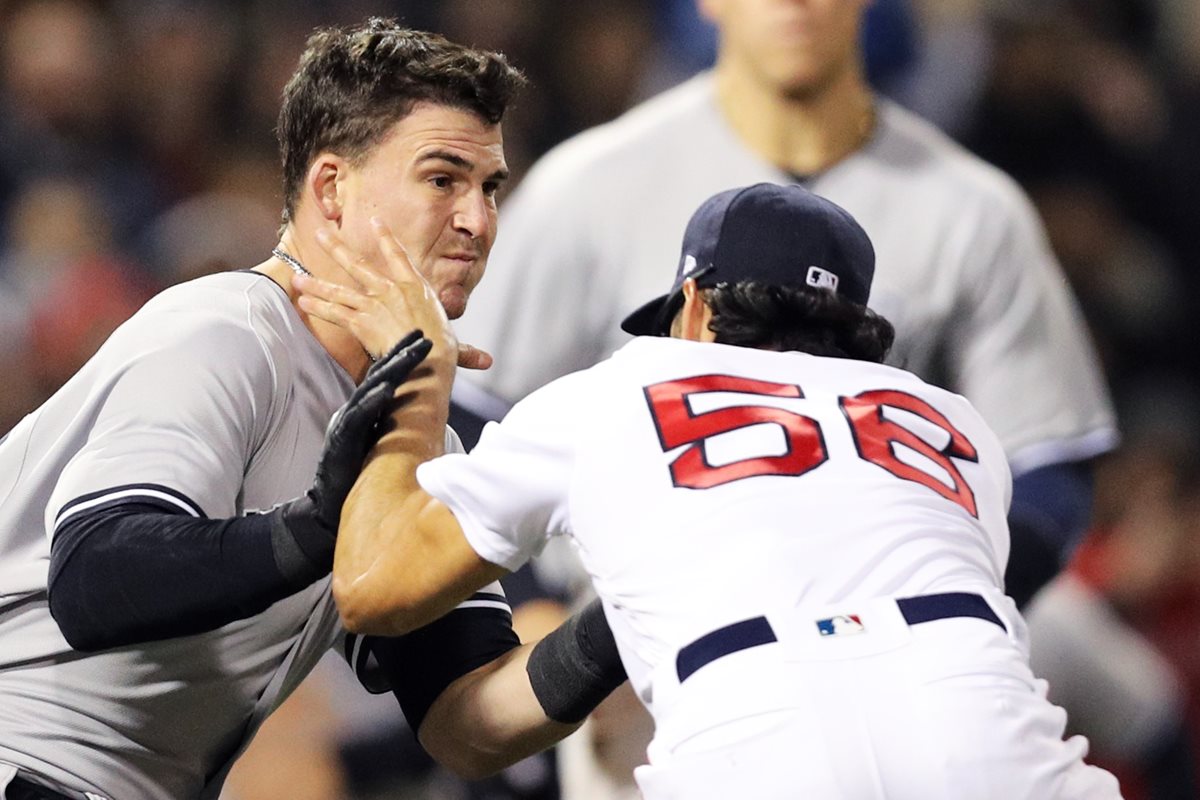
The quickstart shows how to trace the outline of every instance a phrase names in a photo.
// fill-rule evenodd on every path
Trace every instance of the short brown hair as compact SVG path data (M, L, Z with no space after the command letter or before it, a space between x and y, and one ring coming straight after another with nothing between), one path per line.
M329 149L354 162L380 142L393 124L407 115L418 102L427 101L471 111L490 124L499 124L514 93L526 80L501 54L465 47L436 34L404 28L391 19L371 18L363 25L350 28L323 28L311 34L297 69L285 87L277 128L283 172L284 224L292 218L306 171L318 153Z

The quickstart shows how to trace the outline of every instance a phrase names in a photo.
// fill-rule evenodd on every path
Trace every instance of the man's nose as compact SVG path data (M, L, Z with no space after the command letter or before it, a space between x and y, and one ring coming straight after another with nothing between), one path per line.
M480 189L473 189L462 196L455 211L454 225L456 229L466 233L473 239L482 237L487 231L491 217L490 200Z

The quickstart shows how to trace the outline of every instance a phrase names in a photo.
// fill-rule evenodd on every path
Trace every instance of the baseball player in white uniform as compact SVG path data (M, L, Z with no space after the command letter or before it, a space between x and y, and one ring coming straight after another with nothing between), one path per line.
M332 646L340 649L362 677L377 662L376 689L393 691L426 749L468 776L499 768L563 737L623 677L614 650L606 665L596 661L569 689L548 659L579 655L567 631L531 648L519 647L499 584L470 593L447 617L409 637L368 641L346 635L332 601L329 578L340 508L396 387L428 350L416 337L367 351L350 334L299 313L287 281L294 271L347 280L318 244L318 229L335 224L351 241L369 236L371 215L392 223L450 313L459 315L483 267L495 233L494 190L505 173L499 119L521 77L499 57L377 19L355 29L317 31L285 93L280 129L284 156L287 223L275 255L252 270L210 276L166 290L134 315L64 387L0 441L0 798L216 799L227 771L263 721ZM608 635L598 608L571 624L588 632L591 656ZM532 668L557 687L559 706L543 707L532 689ZM435 449L455 450L456 436L439 424ZM325 435L332 414L353 395L354 400Z
M345 506L334 569L335 596L347 624L360 631L395 632L420 624L539 552L552 536L571 538L603 602L633 686L656 720L649 762L636 776L647 798L1000 799L1118 798L1116 779L1082 761L1086 742L1062 739L1066 715L1048 702L1028 667L1025 628L1001 585L1009 544L1005 518L1012 480L1001 443L968 401L881 362L892 340L892 326L866 308L875 261L870 241L847 211L799 187L761 184L717 193L700 207L687 226L673 289L633 312L623 326L638 337L603 363L552 382L515 405L502 423L488 425L474 451L428 460L432 438L411 436L449 402L454 339L422 294L416 272L392 269L411 283L403 304L434 341L432 375L406 384L407 402L392 418L404 433L384 435ZM374 313L387 291L345 292L305 280L306 307L336 323ZM396 580L410 563L423 563L420 580Z
M718 31L716 67L553 149L535 164L502 207L503 222L484 288L493 302L475 307L457 323L458 336L493 353L495 369L466 375L455 389L455 400L485 417L499 418L479 388L510 404L563 374L593 365L629 341L616 323L668 278L680 235L694 207L716 191L761 181L798 183L848 209L869 233L879 258L870 303L896 326L896 342L888 362L967 397L999 437L1015 477L1009 523L1013 545L1004 588L1022 607L1058 572L1089 523L1092 504L1091 459L1115 447L1118 437L1109 395L1081 316L1028 197L1009 177L975 157L928 123L870 91L861 68L860 31L865 0L696 0ZM1152 719L1142 751L1171 747L1185 751L1173 711L1183 702L1170 683L1155 687L1114 678L1143 718ZM1073 678L1063 663L1093 662L1089 669L1103 668L1105 648L1130 650L1116 661L1160 659L1136 631L1097 627L1079 637L1092 643L1067 658L1061 651L1035 667ZM1053 611L1059 593L1037 610L1078 620L1117 620L1102 609Z
M1057 570L1059 559L1086 524L1091 494L1087 477L1071 467L1111 448L1117 440L1113 411L1082 319L1029 200L1010 178L971 155L932 126L884 98L873 96L864 80L858 47L863 0L699 0L720 31L716 68L663 93L613 121L570 139L539 160L503 206L504 224L489 267L487 290L494 302L473 308L457 325L459 336L495 355L496 369L464 378L511 403L565 373L595 364L629 340L616 323L666 279L687 219L699 203L718 190L758 182L798 182L854 213L876 245L879 268L872 290L872 306L892 321L898 334L889 362L968 397L1000 438L1016 477L1013 514L1016 557L1008 589L1022 603Z

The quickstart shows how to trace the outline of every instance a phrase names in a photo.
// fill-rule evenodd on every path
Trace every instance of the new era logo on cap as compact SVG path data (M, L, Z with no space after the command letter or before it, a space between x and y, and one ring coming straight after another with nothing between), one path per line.
M702 289L725 283L753 282L770 286L818 287L854 303L867 305L874 269L874 251L868 236L850 214L837 205L797 185L759 184L718 193L703 203L693 215L684 233L682 253L670 292L643 305L621 322L624 331L637 335L665 335L682 301L682 286L689 277Z
M698 264L695 256L689 254L685 256L682 269L682 273L685 278L690 276L695 273L698 267Z

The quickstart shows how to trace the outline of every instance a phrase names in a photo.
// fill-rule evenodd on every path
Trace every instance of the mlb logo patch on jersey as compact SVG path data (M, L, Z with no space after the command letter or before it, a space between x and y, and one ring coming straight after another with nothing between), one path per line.
M838 615L833 617L816 621L819 632L822 636L857 634L865 631L865 627L858 615Z

